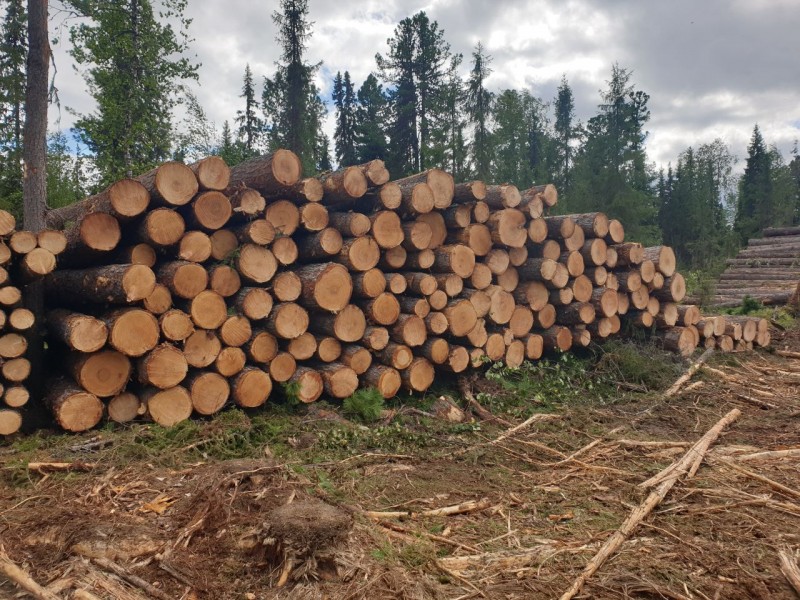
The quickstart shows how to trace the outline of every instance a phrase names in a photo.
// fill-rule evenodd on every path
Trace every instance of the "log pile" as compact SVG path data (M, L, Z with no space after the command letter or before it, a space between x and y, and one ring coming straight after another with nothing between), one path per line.
M27 305L27 285L40 280L56 269L56 258L67 248L67 239L61 231L47 230L36 234L26 231L15 231L16 223L12 214L0 209L0 399L0 436L15 433L22 427L31 394L27 384L32 370L30 351L35 340L38 315Z
M262 406L276 390L305 402L350 396L359 386L375 388L385 397L428 390L439 372L460 373L492 360L514 367L553 351L567 351L636 327L649 329L666 348L689 355L701 342L699 309L680 305L686 290L671 248L626 242L623 224L601 213L550 215L559 198L555 186L543 185L520 191L514 185L487 185L479 181L457 183L439 168L394 181L380 160L303 180L298 157L287 150L229 168L216 156L188 166L172 161L136 179L119 181L102 193L48 214L48 226L64 229L65 248L56 271L45 278L50 374L45 401L59 426L71 432L89 429L106 416L117 423L142 418L170 427L194 414L212 415L229 403L246 409Z
M790 301L792 295L800 283L800 226L795 227L768 228L763 231L763 238L751 239L748 244L735 258L727 260L727 267L717 283L715 294L707 304L719 308L738 307L747 295L765 305L783 305Z

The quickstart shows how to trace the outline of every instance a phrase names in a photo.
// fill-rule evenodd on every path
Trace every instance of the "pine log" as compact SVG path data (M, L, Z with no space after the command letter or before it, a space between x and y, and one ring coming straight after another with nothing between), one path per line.
M563 252L557 261L566 266L569 276L573 277L577 277L583 274L585 269L585 264L584 257L581 252L577 251L572 252Z
M271 246L271 250L274 257L281 266L288 266L294 264L297 260L299 256L298 246L292 237L287 236L283 236L275 239Z
M160 330L158 322L152 314L142 309L129 308L111 312L102 317L109 331L108 343L115 349L127 356L134 357L139 357L150 351L157 345L160 335Z
M492 249L492 236L488 227L483 224L471 224L464 228L450 233L446 241L450 244L462 244L468 246L474 253L477 257L485 257Z
M467 335L475 326L479 317L478 312L472 302L468 300L458 299L451 300L446 308L442 311L447 319L449 332L456 337L461 337ZM498 306L506 299L506 293L500 290L500 293L496 294ZM489 298L489 306L491 307L493 299ZM496 313L500 314L500 309L498 308ZM510 301L513 303L513 296Z
M260 288L245 287L240 289L234 300L233 305L239 312L254 321L260 320L266 318L272 310L273 303L273 299L267 290Z
M244 279L249 282L260 284L270 281L277 271L278 263L275 257L271 251L263 247L253 244L244 244L240 249L238 256L235 259L236 268Z
M142 265L109 265L81 270L62 270L51 273L46 281L45 291L48 296L71 302L83 302L87 301L101 303L128 304L144 299L153 291L156 283L156 276L150 268Z
M425 322L427 332L432 335L441 335L448 329L449 323L444 313L438 312L431 312L423 319Z
M478 201L474 203L472 211L472 220L477 223L486 223L491 215L491 210L485 202L481 201Z
M297 246L299 259L304 262L313 262L323 260L328 260L333 256L337 255L342 249L343 243L343 239L340 233L336 229L330 228L326 228L316 234L304 237L299 240Z
M391 323L380 323L384 325L391 325L398 319L401 311L408 314L414 314L423 319L431 312L431 307L428 300L423 298L418 298L410 296L404 296L394 301L397 302L397 309L394 319ZM373 317L369 317L374 321L379 322ZM370 316L368 311L368 316Z
M434 276L426 273L409 272L403 274L405 278L410 291L416 294L428 296L436 291L437 287L437 281Z
M551 184L546 184L544 185L534 186L529 190L540 195L545 205L551 208L557 204L558 200L558 193L556 187Z
M189 313L193 321L198 328L212 330L220 327L227 317L227 307L224 298L217 293L211 290L204 290L189 302Z
M57 256L64 252L67 246L67 240L65 234L61 231L49 229L39 231L36 235L37 241L37 247L45 249Z
M609 222L609 233L605 236L607 244L620 244L624 242L625 238L625 232L623 224L618 219L611 219Z
M238 272L233 267L226 265L216 265L210 269L208 274L209 278L209 288L225 298L233 297L241 288L242 282ZM273 280L273 289L276 284Z
M245 350L248 357L252 362L266 364L273 360L279 350L277 338L265 330L255 329L251 338L245 345ZM301 334L297 339L304 337Z
M210 237L206 233L199 231L187 231L182 237L179 243L177 254L177 258L181 260L198 263L202 263L206 261L211 257L212 251L212 246ZM143 250L141 247L149 248L153 257L151 266L155 265L155 254L150 246L142 244L134 247ZM128 262L134 262L133 260Z
M516 302L520 304L527 304L532 310L537 311L541 310L548 303L550 291L540 282L534 281L526 281L523 285L519 286L513 293Z
M64 229L69 222L77 223L88 213L103 213L113 216L122 221L136 217L144 213L150 202L150 196L147 190L141 183L127 178L114 183L107 189L100 193L70 205L61 208L49 210L46 214L46 223L48 227L55 229Z
M278 200L268 204L263 217L274 227L277 236L291 236L296 232L300 224L300 212L297 206L287 200Z
M486 265L482 263L476 263L468 282L471 287L479 290L484 289L491 285L493 280L493 275L491 269ZM462 283L462 290L464 280L460 277L456 275L452 275L460 280ZM508 272L508 268L504 273Z
M68 369L77 383L86 391L99 397L108 397L115 396L123 390L129 380L132 368L131 363L127 356L112 350L107 350L98 352L83 354L69 354L67 362Z
M209 276L205 268L196 263L185 261L175 261L160 264L155 275L158 282L168 288L171 293L180 298L190 300L207 288Z
M487 222L492 234L492 239L494 243L501 244L510 247L520 247L524 246L528 238L527 223L524 213L516 209L509 209L498 210L492 213Z
M30 399L30 393L26 387L20 386L12 386L5 390L3 397L3 400L8 407L13 408L20 408L26 405ZM0 435L5 434L0 428Z
M619 301L618 300L618 293L613 290L605 288L595 288L592 293L591 302L598 313L604 317L609 318L617 314Z
M178 243L184 234L186 229L185 222L182 216L173 210L165 208L160 208L148 212L138 227L138 232L139 240L156 248L165 248Z
M645 249L643 259L652 260L659 272L669 279L675 272L676 266L676 258L673 250L668 246L654 246Z
M0 436L8 436L18 432L21 428L23 423L21 414L17 411L3 408L4 409L0 409Z
M575 301L573 288L568 286L568 287L550 291L549 296L549 303L557 307L567 305ZM584 303L587 300L583 300Z
M655 315L654 315L657 326L662 329L672 327L677 324L679 315L678 314L677 305L673 303L666 303L660 307L660 311Z
M231 381L231 396L234 402L239 406L245 408L254 408L264 404L270 395L272 390L272 380L267 372L255 367L246 367Z
M402 384L400 373L392 367L380 364L373 364L363 375L363 379L366 384L377 389L380 394L385 398L391 398L395 396L399 390Z
M366 329L366 319L362 310L356 306L352 304L348 305L335 315L316 315L311 324L310 329L317 333L321 333L335 337L343 342L355 342L359 340L364 336Z
M339 213L333 213L329 215L329 226L340 232L343 236L350 237L360 237L366 235L369 231L372 225L370 218L361 213L355 212L343 212Z
M218 374L226 378L234 376L243 370L246 364L247 356L244 350L238 347L223 347L214 362L214 367Z
M684 278L681 274L676 272L671 276L665 279L664 287L659 290L654 290L653 295L660 300L671 302L681 302L684 298L686 294L686 286Z
M542 356L544 349L544 341L542 335L535 333L531 333L522 340L525 345L525 355L528 360L538 360Z
M208 416L215 414L220 411L230 397L231 389L227 379L220 374L207 371L195 371L188 376L184 384L189 394L193 410L201 415Z
M404 262L405 267L409 269L430 269L433 264L434 264L436 256L433 250L428 249L415 252L407 253ZM388 260L389 254L391 251L384 253L384 259ZM398 247L405 253L405 251L402 247ZM397 269L401 267L393 267Z
M296 270L295 274L299 277L302 283L302 293L299 301L306 306L334 312L344 309L348 304L353 292L353 283L351 277L346 268L341 265L330 263L320 263L308 265Z
M108 330L104 322L94 317L61 309L57 309L46 312L48 330L51 336L75 350L88 353L100 350L106 343L108 335Z
M490 307L487 315L492 322L499 325L503 325L509 322L515 308L515 301L513 296L498 286L489 286L486 291L490 299Z
M606 261L607 247L606 243L600 238L593 238L586 241L580 250L581 253L586 262L593 265L598 266L604 265Z
M469 203L467 204L457 204L450 207L441 213L448 229L456 229L466 227L472 222L473 203Z
M508 324L508 327L510 331L515 338L523 338L530 332L534 325L534 321L535 321L533 312L528 306L516 305Z
M337 338L329 336L314 338L317 339L317 347L316 356L318 360L326 363L333 362L339 359L342 353L343 345ZM387 333L387 341L388 339L388 331Z
M434 252L434 262L430 267L432 271L442 273L453 273L463 278L467 278L472 274L475 264L475 253L467 246L460 244L438 247Z
M238 215L248 217L255 217L263 214L266 207L266 199L256 190L244 187L238 187L226 191L225 193L229 200L233 215Z
M24 332L29 330L36 324L37 320L35 314L30 310L26 308L14 308L8 316L7 321L8 326L13 330L19 332ZM0 323L2 323L4 317L0 317Z
M521 192L521 201L518 207L521 210L525 212L533 219L542 217L544 210L544 203L540 194L533 189L530 188Z
M506 351L506 344L503 335L499 333L493 333L488 335L487 341L483 348L486 355L492 362L496 362L502 360Z
M525 280L539 281L543 282L552 280L556 275L557 267L558 263L549 259L534 258L526 260L526 263L518 268L519 275Z
M280 302L292 302L296 301L300 298L302 291L302 281L298 275L294 272L288 271L277 273L272 282L271 292L275 299Z
M217 191L208 191L200 194L191 204L186 213L188 222L197 228L212 232L221 228L227 224L233 214L233 210L230 201L227 196Z
M183 353L171 344L162 343L137 361L137 372L139 382L146 385L151 385L160 389L166 389L171 388L181 383L188 373L188 363ZM102 394L94 392L97 396L110 396L121 392L126 381L127 377L121 383L119 388L115 389L112 393ZM91 391L84 385L87 390Z
M483 262L485 264L489 267L493 274L500 274L506 271L510 265L510 257L508 251L497 248L492 250L484 257Z
M485 199L487 191L487 187L484 182L477 180L459 183L454 186L454 191L453 202L458 204L467 203L471 203L475 201L482 201Z
M390 329L390 338L399 344L403 344L413 348L422 345L425 341L427 337L427 330L423 319L415 315L405 314L400 314L396 322Z
M604 213L598 212L588 213L573 215L572 216L575 221L577 226L581 228L587 238L604 238L609 232L609 219Z
M56 259L53 253L43 248L35 248L24 255L20 261L18 272L22 280L29 282L37 280L54 271L56 267Z
M586 302L590 301L594 289L591 281L586 275L581 275L568 283L573 294L574 300L580 302Z
M222 191L228 187L230 180L230 169L223 159L218 156L209 156L188 166L194 173L197 179L200 189Z
M567 352L572 346L572 334L570 328L559 326L554 326L539 332L543 340L543 344L544 348L550 351L556 351Z
M596 314L594 306L589 303L581 303L577 302L566 306L556 308L558 323L564 325L572 325L587 324L591 323L595 320ZM616 294L614 294L614 299L616 302Z
M48 392L44 400L45 405L49 408L59 426L67 431L76 432L86 431L99 423L103 413L103 405L96 396L79 387L73 382L65 378L56 380L48 384L47 388Z
M575 230L571 236L563 240L563 245L567 250L571 251L580 250L583 246L585 242L585 234L581 228L576 227Z
M433 276L436 280L438 289L445 292L448 297L455 297L459 295L463 289L464 285L464 280L456 274L437 274ZM473 276L475 275L475 271L473 271ZM476 263L476 270L478 265Z
M188 336L184 342L183 351L189 366L197 368L205 368L213 364L220 352L222 347L218 337L213 331L198 329Z
M469 288L465 288L461 295L468 300L474 309L477 318L482 318L487 315L491 304L491 299L485 291L481 290L476 290Z
M311 332L307 332L290 341L286 346L286 351L294 357L298 361L303 361L311 359L317 351L318 345L316 337Z
M379 187L377 190L368 191L357 204L357 208L365 208L371 210L373 207L380 206L388 210L395 210L400 208L402 200L402 192L399 186L393 182L389 182Z
M436 290L434 293L428 296L427 300L432 310L439 311L443 309L447 306L449 299L446 293L440 290Z
M384 273L385 289L396 295L404 294L408 289L408 285L405 277L399 273ZM452 276L462 285L459 288L459 293L464 281L456 276ZM440 282L437 278L437 284ZM445 277L449 277L446 274Z
M185 340L194 332L195 328L190 316L186 313L178 309L170 309L161 315L159 319L159 324L162 336L166 339L175 342L181 342Z
M329 220L329 212L324 206L318 203L305 203L299 207L300 224L306 231L315 232L323 230L328 226Z
M268 368L270 377L273 382L284 383L289 381L297 370L297 363L293 356L286 352L279 352L269 364Z
M365 328L365 332L360 341L367 347L372 350L377 351L383 350L389 344L389 333L387 329L383 327L374 327L370 326Z
M504 184L502 185L492 185L486 187L486 197L483 199L492 209L499 210L506 208L515 208L521 204L522 197L517 187L510 184Z
M391 325L395 323L399 317L403 303L408 307L412 308L416 302L422 302L430 310L426 300L420 300L410 297L404 297L399 300L392 294L387 292L383 292L374 298L360 301L357 303L362 309L367 317L372 323L380 325Z
M371 222L371 235L379 247L383 249L390 249L399 246L404 240L404 229L399 217L396 212L385 210L376 212L369 217Z
M370 235L357 238L348 238L344 240L342 248L338 255L331 258L341 264L354 271L366 271L376 267L381 257L381 252L380 248L374 239Z
M550 238L560 240L564 240L572 236L577 226L573 217L573 215L560 215L556 216L542 217L547 227L547 233Z
M79 264L87 258L92 258L115 249L121 240L121 229L117 219L104 213L88 213L71 228L66 230L67 247L62 256L61 262L68 261Z
M366 193L368 186L367 178L361 168L357 166L351 166L332 172L321 175L318 178L322 184L324 193L321 203L332 206L352 204L356 200L362 197Z
M617 267L618 261L618 256L617 252L613 247L607 246L606 252L606 256L605 261L603 266L609 269L613 269Z
M254 158L231 168L230 178L231 186L243 185L256 189L265 194L280 193L287 187L296 184L300 179L302 168L300 160L292 151L280 149L270 155Z
M689 356L694 352L696 345L694 336L688 328L678 327L657 331L654 336L661 341L664 348L670 351L676 352L684 356Z
M324 388L321 374L316 370L299 365L290 379L289 382L293 389L293 393L297 400L303 403L312 403L319 399L324 391Z
M250 243L258 245L269 245L276 239L276 232L273 224L265 219L255 219L241 226L232 229L240 243Z
M403 387L414 392L424 392L432 385L435 375L435 371L433 366L426 358L415 358L407 369L401 371L401 378Z
M14 286L7 286L0 289L0 305L10 308L15 306L21 302L22 298L22 293L20 289Z
M692 305L682 305L677 307L680 323L685 326L697 325L701 318L701 313L699 307Z
M416 216L417 221L427 224L431 230L431 239L428 245L428 249L435 250L445 243L448 233L447 226L441 212L437 211L434 211Z
M330 396L336 398L343 399L352 395L358 387L358 376L353 369L343 364L335 362L318 365L315 367L319 372L322 377L325 393Z
M403 191L405 197L405 190L420 184L427 184L430 189L433 203L432 208L443 210L450 206L454 198L455 188L453 177L448 173L439 169L429 169L427 171L394 181L400 186ZM429 210L421 212L431 212Z

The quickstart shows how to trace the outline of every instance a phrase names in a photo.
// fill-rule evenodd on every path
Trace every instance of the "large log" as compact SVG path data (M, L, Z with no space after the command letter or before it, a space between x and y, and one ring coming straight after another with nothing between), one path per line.
M377 389L380 394L385 398L391 398L395 396L399 390L402 384L400 373L392 367L380 364L374 364L363 375L363 379L366 384Z
M185 380L185 387L189 393L193 410L201 415L207 416L215 414L220 411L230 397L230 385L225 377L217 373L206 371L195 371Z
M222 228L230 219L233 213L233 209L227 196L217 191L207 191L200 194L191 204L186 212L186 218L187 222L199 229L212 232Z
M416 358L407 369L401 371L401 378L403 387L414 392L424 392L432 385L435 375L435 371L433 366L426 358Z
M218 156L208 156L188 166L194 173L197 179L200 189L220 191L224 190L228 187L230 180L230 169L223 159Z
M658 271L666 277L670 277L675 273L676 265L676 259L674 251L668 246L655 246L644 249L644 259L653 261Z
M527 222L524 213L514 208L510 209L499 210L492 213L487 223L492 233L492 239L495 243L505 245L509 247L520 247L524 246L528 237L528 233L526 227Z
M188 373L188 363L183 353L170 343L162 343L137 361L137 374L139 382L145 385L151 385L160 389L168 389L181 383ZM122 391L122 386L111 394L104 395L113 395ZM95 392L98 396L102 394Z
M184 386L178 386L164 390L152 387L144 389L140 395L140 399L146 410L146 414L154 421L164 427L171 427L189 418L193 407L190 394Z
M362 169L356 166L351 166L336 171L323 174L318 177L322 184L324 192L321 202L324 204L334 206L352 204L366 193L368 186L368 181Z
M47 324L50 335L62 343L75 350L86 353L95 352L101 349L106 343L108 335L108 330L104 322L94 317L61 309L56 309L47 312Z
M97 425L102 417L103 411L103 405L96 396L79 387L73 382L67 379L59 379L50 383L47 387L48 391L44 401L45 405L49 408L59 426L68 431L75 432L85 431Z
M189 302L189 313L193 321L198 328L212 330L221 326L227 317L227 306L223 297L212 290L204 290Z
M311 403L319 399L324 391L324 387L321 374L316 370L303 366L299 366L295 371L289 381L294 390L294 395L301 403Z
M283 188L296 184L300 179L302 168L300 160L292 151L280 149L269 155L251 159L231 168L230 175L230 185L242 185L256 189L264 194L280 193Z
M130 377L132 368L129 358L121 353L111 350L82 354L69 354L67 362L68 369L77 383L86 391L99 397L112 397L123 391Z
M149 191L152 202L163 205L175 207L187 205L197 193L199 188L198 180L193 171L184 164L177 162L167 162L135 179Z
M426 171L395 181L404 191L415 186L419 184L427 184L431 191L433 203L432 208L440 210L446 209L452 203L455 191L455 187L453 177L448 173L439 169L430 169Z
M287 200L278 200L267 205L264 216L267 221L272 224L277 234L283 236L289 236L293 235L300 225L300 212L297 206Z
M205 268L196 263L185 261L173 261L160 264L156 272L156 278L159 283L167 287L171 293L180 298L190 300L207 288L209 276Z
M334 312L344 309L350 301L353 291L353 282L350 275L344 266L333 263L319 263L305 266L295 271L302 283L302 290L300 302L306 306Z
M181 239L185 232L185 221L181 215L174 211L166 208L160 208L147 213L143 220L138 227L138 233L139 241L150 245L156 248L166 248L178 243Z
M152 314L144 310L133 308L122 309L106 314L103 318L109 332L108 342L110 346L127 356L134 357L139 357L150 351L157 345L160 335L160 328L157 320Z
M340 311L335 315L316 315L310 324L310 329L316 333L320 333L332 336L343 342L355 342L359 340L364 336L366 329L366 319L362 310L357 306L350 304Z
M132 219L144 213L150 202L150 196L146 188L139 182L129 179L124 179L116 182L102 192L86 199L64 207L47 211L45 224L52 229L65 229L70 222L77 223L88 213L106 213L120 220Z
M237 405L244 408L254 408L263 405L266 401L271 393L272 389L272 380L269 374L261 369L254 367L246 367L231 381L232 393L232 398Z
M161 315L159 319L159 324L162 336L166 339L175 342L181 342L187 339L195 330L194 324L190 316L186 313L178 309L170 309Z
M337 362L332 362L315 366L322 377L325 393L332 397L342 399L349 397L355 392L358 386L358 376L352 368Z
M81 270L61 270L51 273L46 280L45 292L51 298L72 303L89 302L117 304L128 304L142 300L152 292L156 284L156 276L150 268L142 265L109 265Z

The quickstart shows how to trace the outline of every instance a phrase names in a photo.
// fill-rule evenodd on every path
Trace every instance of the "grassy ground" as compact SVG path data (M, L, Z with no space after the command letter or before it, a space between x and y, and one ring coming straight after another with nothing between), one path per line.
M153 425L113 426L79 436L43 432L0 445L0 541L11 558L42 583L88 588L99 598L148 598L85 557L107 557L157 586L170 598L558 598L601 544L646 494L637 485L668 465L733 406L744 413L716 443L713 454L694 479L679 484L607 565L590 581L583 598L791 598L793 593L778 569L777 549L799 547L800 495L781 492L730 467L724 459L752 452L800 447L800 362L763 353L714 357L711 371L701 371L684 393L665 402L662 393L687 367L684 361L648 345L615 342L577 356L567 355L510 370L492 365L482 377L441 382L425 397L404 397L381 406L370 396L352 399L346 408L322 403L303 407L286 400L258 412L227 411L212 419L187 422L169 430ZM285 586L277 587L284 563L270 553L278 508L316 502L339 508L353 523L349 536L301 561ZM741 466L800 490L798 460L792 458L741 462ZM470 501L481 507L456 516L368 517L365 511L424 511ZM525 550L528 560L455 569L439 559L482 554L519 556ZM86 462L86 472L46 473L27 468L31 461ZM440 397L449 398L466 411L467 419L456 423L437 417ZM775 333L775 345L800 351L800 333ZM537 421L499 443L493 442L509 428L538 413ZM480 420L463 396L470 396L495 418ZM90 452L79 447L92 439L108 445ZM0 584L0 597L14 589Z

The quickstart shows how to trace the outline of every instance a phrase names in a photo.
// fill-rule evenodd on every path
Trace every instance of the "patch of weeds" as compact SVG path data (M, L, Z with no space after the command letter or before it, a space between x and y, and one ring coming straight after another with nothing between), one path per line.
M281 384L286 402L288 406L296 407L300 405L301 401L299 397L300 389L300 381L291 381Z
M384 408L384 399L380 392L375 388L371 387L367 387L358 390L343 401L343 411L349 417L367 423L373 422L379 419Z
M399 550L398 557L400 561L409 568L414 569L418 569L431 562L437 558L435 547L431 544L420 540L415 543L410 543L404 546Z
M326 450L345 450L353 454L376 449L397 453L402 453L410 449L426 446L429 441L429 436L416 433L394 421L391 425L373 428L361 427L354 428L342 427L335 427L328 431L321 433L318 438L317 447Z
M599 357L593 369L592 373L617 383L629 384L635 386L642 386L647 390L656 390L665 389L680 375L684 368L680 359L673 353L667 352L652 344L644 344L627 341L611 340L598 347Z
M485 393L478 394L477 400L492 410L501 410L512 414L528 412L532 405L542 410L553 410L558 404L584 402L590 399L604 400L612 395L613 391L610 378L601 373L597 374L591 372L590 359L580 358L570 353L565 353L555 358L550 358L535 362L525 362L517 369L509 368L499 363L491 365L485 375L486 379L500 386L501 392L489 394Z

